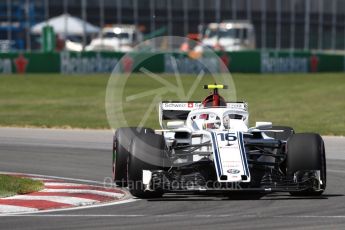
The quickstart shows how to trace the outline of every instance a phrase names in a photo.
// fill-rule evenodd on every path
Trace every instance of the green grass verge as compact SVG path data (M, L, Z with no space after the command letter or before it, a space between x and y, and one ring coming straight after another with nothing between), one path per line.
M238 100L246 100L249 104L251 126L256 121L271 121L275 124L292 126L299 132L319 132L325 135L345 135L345 73L329 73L325 74L269 74L265 75L251 74L233 74ZM7 126L67 127L86 128L98 128L105 129L109 128L106 117L105 108L105 90L109 75L74 75L70 76L49 74L51 75L27 75L23 76L13 75L8 76L4 75L0 76L0 126ZM131 95L163 86L150 78L137 74L128 79L125 95ZM124 105L127 120L131 126L138 124L151 102L151 98L143 98ZM205 76L200 83L200 89L195 92L191 99L200 100L209 93L201 88L202 84L213 83L214 79L209 76ZM146 126L158 128L158 110L154 110L147 121ZM185 75L182 79L185 89L189 88L195 80L195 76ZM175 93L169 92L162 99L178 99ZM165 79L176 84L174 76L165 75Z
M38 191L42 189L43 189L43 183L40 181L36 181L31 179L12 176L6 175L0 175L0 197L13 196L11 195L22 194L26 194L32 192Z

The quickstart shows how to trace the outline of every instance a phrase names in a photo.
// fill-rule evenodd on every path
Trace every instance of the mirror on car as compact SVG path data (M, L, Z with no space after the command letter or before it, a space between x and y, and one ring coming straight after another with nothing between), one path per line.
M257 129L268 129L272 128L272 122L256 122L255 127Z
M171 121L167 122L167 128L170 129L175 129L180 128L184 126L184 121Z

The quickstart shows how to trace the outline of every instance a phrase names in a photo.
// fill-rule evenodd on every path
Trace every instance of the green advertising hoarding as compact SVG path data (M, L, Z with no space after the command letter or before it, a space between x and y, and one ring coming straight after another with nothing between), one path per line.
M128 53L126 56L125 53L113 52L60 52L60 72L65 74L76 73L111 73L117 64L121 67L121 71L126 72L139 72L142 67L152 72L164 72L164 61L163 54L159 53ZM138 63L137 64L136 60L143 60Z
M169 53L155 52L137 52L127 53L113 52L54 52L42 53L38 52L26 53L4 53L0 54L0 73L56 73L69 74L80 73L84 74L93 73L110 73L118 63L125 72L131 71L140 72L144 68L152 72L159 73L174 73L176 67L180 73L196 73L201 70L206 70L205 66L207 66L207 71L220 71L222 61L231 72L259 73L309 72L341 72L345 71L345 56L340 54L317 53L297 51L262 51L254 50L252 51L218 52L216 57L213 53L195 54L176 52Z
M56 73L60 72L60 55L56 53L2 53L0 56L0 73Z
M288 72L340 72L345 71L345 56L343 55L322 53L307 51L261 51L261 71L259 71L263 73L270 72L277 72L281 73Z
M112 72L112 71L115 66L120 60L123 55L122 53L111 53L103 52L105 53L87 52L61 52L59 55L60 59L59 60L59 72L65 74L84 73L82 74L93 73L108 73Z

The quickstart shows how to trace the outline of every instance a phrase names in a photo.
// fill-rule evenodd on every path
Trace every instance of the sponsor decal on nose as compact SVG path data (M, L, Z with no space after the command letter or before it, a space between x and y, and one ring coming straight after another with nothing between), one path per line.
M240 170L236 169L229 169L226 171L230 174L236 174L240 173Z

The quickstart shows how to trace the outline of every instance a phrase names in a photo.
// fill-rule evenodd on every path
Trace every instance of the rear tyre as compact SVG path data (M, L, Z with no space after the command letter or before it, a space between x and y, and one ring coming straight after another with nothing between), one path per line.
M134 137L140 134L145 133L154 133L153 129L145 128L140 129L132 127L133 128L118 128L115 133L113 140L113 152L112 165L113 179L115 184L119 187L127 187L127 163L128 161L130 144Z
M299 134L295 134L288 139L287 146L287 172L288 176L293 177L298 181L296 182L301 182L309 179L313 180L310 188L306 189L302 191L290 192L291 195L302 196L314 196L321 195L326 188L326 163L324 142L319 134L309 133L303 133Z
M162 190L153 188L153 191L149 191L145 190L143 183L143 170L161 170L166 165L165 148L165 141L163 136L155 134L147 133L149 134L142 134L136 137L133 141L131 145L131 155L130 153L128 168L129 190L132 195L139 198L145 198L143 199L160 197L164 194Z

